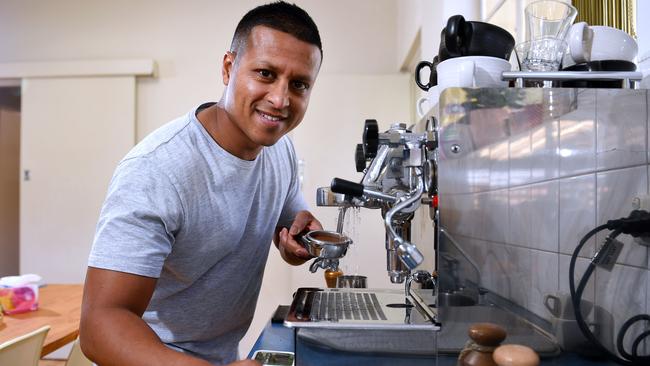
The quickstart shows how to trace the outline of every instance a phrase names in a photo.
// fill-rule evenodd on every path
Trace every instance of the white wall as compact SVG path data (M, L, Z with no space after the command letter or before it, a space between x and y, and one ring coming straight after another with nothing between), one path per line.
M460 14L469 20L480 20L480 0L409 0L401 2L397 12L397 66L402 70L410 74L413 80L414 65L423 60L430 61L438 54L441 30L446 26L447 20L450 16ZM414 86L414 100L426 93Z
M0 5L0 62L84 59L149 58L157 60L159 69L156 78L142 78L138 80L138 138L142 138L149 132L200 102L217 99L221 94L220 66L223 53L228 47L236 23L247 10L266 1L254 0L229 1L225 0L160 1L152 0L79 1L73 0L44 1L34 0L1 0ZM395 72L396 19L394 15L397 7L395 0L320 1L316 0L302 0L295 2L309 11L319 26L324 45L324 61L321 73L350 73L371 74Z

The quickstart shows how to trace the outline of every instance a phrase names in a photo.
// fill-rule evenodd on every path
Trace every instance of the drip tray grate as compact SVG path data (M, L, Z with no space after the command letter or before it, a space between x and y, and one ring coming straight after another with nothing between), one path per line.
M310 321L364 320L387 320L375 293L365 293L359 292L355 293L343 292L314 292L311 301L311 308L309 314Z

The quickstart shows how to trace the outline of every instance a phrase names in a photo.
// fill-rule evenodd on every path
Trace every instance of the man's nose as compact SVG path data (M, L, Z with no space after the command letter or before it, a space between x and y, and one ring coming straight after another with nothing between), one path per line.
M276 81L271 87L267 95L267 100L271 103L274 108L278 109L282 109L288 107L290 103L289 98L288 83L283 81Z

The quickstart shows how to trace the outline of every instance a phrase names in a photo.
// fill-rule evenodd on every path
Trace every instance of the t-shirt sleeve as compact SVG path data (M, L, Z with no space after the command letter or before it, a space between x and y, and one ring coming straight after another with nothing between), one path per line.
M118 166L109 186L108 193L100 214L90 255L88 266L157 278L160 276L165 260L171 251L176 233L180 229L183 217L183 209L178 193L168 176L158 170L150 161L143 157L139 157L124 161Z
M308 210L309 208L305 200L300 187L297 159L295 151L290 139L287 136L286 140L291 170L291 181L286 199L278 223L277 227L290 227L297 213L303 210Z

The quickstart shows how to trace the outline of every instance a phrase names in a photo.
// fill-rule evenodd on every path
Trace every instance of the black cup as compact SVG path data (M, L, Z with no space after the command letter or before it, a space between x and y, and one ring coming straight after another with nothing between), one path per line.
M442 61L455 57L450 54L446 46L446 40L445 42L446 34L446 27L441 30L438 57L439 60Z
M436 69L438 62L438 56L434 56L433 62L422 61L416 66L415 73L415 82L422 90L427 91L433 86L437 85L437 74ZM427 83L423 83L420 79L420 71L424 68L429 68L430 70L429 79Z
M496 57L509 60L515 44L513 36L506 30L493 24L473 21L466 21L462 15L456 15L449 18L447 25L442 32L441 39L441 43L438 56L441 62L449 58L467 56L485 56Z
M416 83L422 90L427 91L432 87L437 85L437 75L436 68L437 64L451 58L467 56L487 56L501 58L508 61L515 45L515 40L509 32L502 28L492 24L472 21L466 21L462 15L456 15L449 18L446 27L442 29L438 55L434 58L433 62L426 61L422 61L416 66L415 73L415 79ZM420 78L420 71L425 68L430 68L430 74L429 81L425 83Z
M562 69L562 71L624 71L629 72L636 71L637 65L633 62L622 60L604 60L600 61L594 61L583 63L573 65ZM603 80L569 80L560 82L560 87L581 88L622 88L623 81L615 80L611 80L607 81Z

